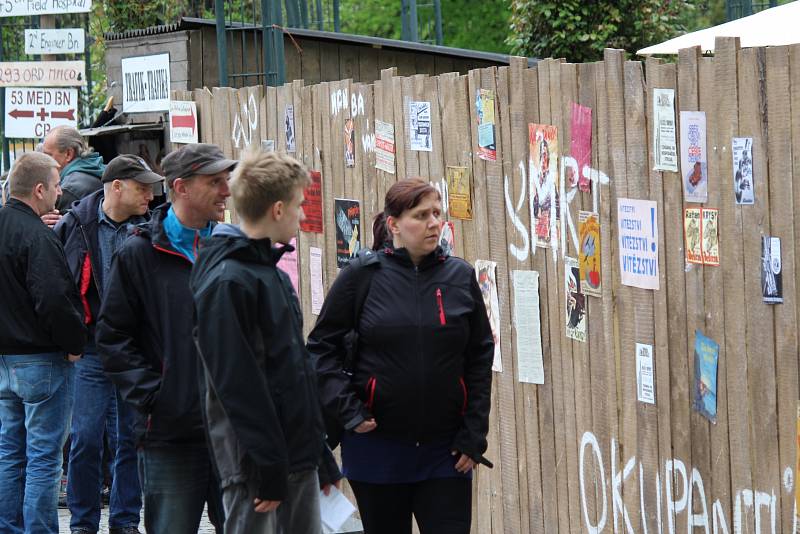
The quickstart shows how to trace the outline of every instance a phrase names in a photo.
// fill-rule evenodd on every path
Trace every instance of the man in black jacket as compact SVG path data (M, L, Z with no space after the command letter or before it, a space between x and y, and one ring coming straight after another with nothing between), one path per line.
M133 235L118 249L113 261L97 324L96 343L106 372L125 400L135 407L141 416L137 422L139 466L144 495L146 532L157 534L197 533L205 502L209 503L209 517L221 533L222 514L218 482L213 472L201 416L198 377L199 362L192 338L192 297L189 287L189 277L200 237L209 236L215 221L223 219L230 171L237 163L225 158L221 150L212 144L185 145L164 158L162 165L173 202L155 209L149 222L136 227Z
M195 303L196 325L195 333L207 383L205 405L207 427L216 464L220 472L226 516L225 529L228 534L317 533L321 532L318 469L320 458L326 448L314 373L304 342L299 302L287 275L275 266L284 252L293 250L288 243L297 234L302 218L303 189L310 181L307 170L296 160L276 153L252 152L241 161L231 182L231 192L242 226L219 225L203 246L190 281Z
M92 534L98 532L101 507L100 490L103 478L101 463L104 433L108 433L114 457L109 522L111 534L138 534L141 500L133 427L134 414L105 374L94 341L94 326L109 277L112 256L126 238L129 226L147 222L148 204L153 198L153 186L164 178L153 172L142 158L134 155L120 155L110 162L102 176L103 188L75 203L53 230L64 245L68 264L80 293L90 334L83 358L76 365L76 394L72 424L67 500L71 514L70 525L72 534Z
M78 359L86 340L86 335L79 295L68 269L62 247L55 235L40 219L41 215L52 210L60 191L57 164L50 156L39 153L26 153L16 160L10 176L10 199L0 211L0 290L0 504L0 532L58 532L57 491L62 461L62 449L68 429L73 397L73 362Z

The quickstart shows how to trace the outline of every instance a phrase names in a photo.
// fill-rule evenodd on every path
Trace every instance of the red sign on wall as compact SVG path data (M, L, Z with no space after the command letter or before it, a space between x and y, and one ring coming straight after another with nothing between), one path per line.
M322 187L320 172L311 170L310 174L313 182L304 190L304 195L305 199L302 205L306 219L300 225L301 230L305 232L323 233Z

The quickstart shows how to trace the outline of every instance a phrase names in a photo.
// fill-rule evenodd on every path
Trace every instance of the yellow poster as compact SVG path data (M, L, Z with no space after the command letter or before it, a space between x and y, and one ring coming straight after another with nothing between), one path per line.
M471 181L468 168L464 167L447 166L446 171L446 177L448 193L448 208L450 216L460 219L472 220L471 191Z
M597 212L580 211L578 216L579 228L579 264L581 293L594 296L601 296L601 241L599 220Z

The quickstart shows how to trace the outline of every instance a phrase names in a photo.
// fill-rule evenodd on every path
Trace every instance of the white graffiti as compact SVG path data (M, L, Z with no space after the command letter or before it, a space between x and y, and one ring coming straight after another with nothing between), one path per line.
M348 106L349 92L347 88L339 89L331 92L330 97L331 103L330 101L331 115L336 116L337 114Z
M374 152L375 148L375 133L367 133L362 135L362 146L365 153L369 153Z
M351 95L351 118L355 118L365 114L365 107L363 95L361 93L355 94L355 93Z
M240 112L236 112L232 132L232 140L236 148L242 148L242 142L244 142L244 147L249 147L252 141L253 131L257 128L258 122L258 108L253 94L250 95L246 103L242 103Z

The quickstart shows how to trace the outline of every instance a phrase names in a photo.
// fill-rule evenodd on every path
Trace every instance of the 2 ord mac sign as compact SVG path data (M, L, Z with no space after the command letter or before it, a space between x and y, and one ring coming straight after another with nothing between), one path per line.
M123 109L125 113L170 111L170 62L168 53L155 55L126 58L121 59L123 95Z

